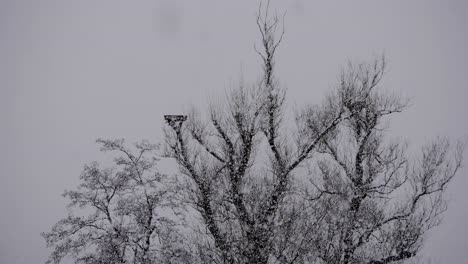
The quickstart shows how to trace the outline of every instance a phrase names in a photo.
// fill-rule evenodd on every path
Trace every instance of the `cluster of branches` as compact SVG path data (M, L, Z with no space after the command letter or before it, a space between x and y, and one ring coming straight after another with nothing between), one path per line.
M281 22L277 17L269 18L268 8L256 18L261 37L261 50L257 51L263 61L263 76L261 82L251 87L241 86L228 94L225 103L210 105L207 116L193 109L187 116L167 116L165 156L174 159L181 170L175 181L164 181L168 178L154 170L156 160L145 156L155 150L155 146L148 143L136 144L137 154L133 154L123 146L123 142L99 140L105 151L116 151L123 154L116 159L116 169L101 169L94 163L86 167L81 177L83 182L77 191L64 192L73 207L94 209L87 217L71 215L57 223L49 233L44 234L48 244L54 248L49 261L57 264L67 255L74 257L77 263L182 263L265 264L319 263L336 264L365 263L369 264L400 263L413 260L421 249L427 232L438 224L446 207L443 193L461 165L463 149L461 142L452 146L447 139L438 138L423 148L420 155L410 159L405 142L387 139L384 134L388 117L405 109L408 101L378 89L385 71L385 58L379 58L370 63L351 65L341 75L339 83L320 105L307 106L297 112L294 121L287 121L285 109L285 94L275 75L275 54L285 31L276 36ZM172 219L163 216L165 208L175 209L186 217ZM175 226L189 223L190 231L184 233Z

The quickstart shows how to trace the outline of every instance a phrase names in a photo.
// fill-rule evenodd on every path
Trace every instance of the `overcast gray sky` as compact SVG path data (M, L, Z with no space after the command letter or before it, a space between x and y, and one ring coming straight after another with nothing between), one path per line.
M65 200L60 196L65 188L74 188L83 165L89 161L102 158L94 141L98 137L125 137L131 142L144 138L155 141L161 138L162 114L180 112L188 103L204 107L207 96L221 94L242 76L247 81L255 81L260 73L260 62L252 47L258 39L255 17L259 1L190 0L185 1L165 0L130 1L0 0L0 250L0 263L42 263L49 252L39 234L47 230L66 213ZM385 52L389 62L388 72L383 82L385 88L412 97L412 107L392 120L391 135L406 138L413 145L418 146L438 135L447 135L455 139L468 135L468 86L468 1L301 1L272 1L272 7L281 13L286 11L286 35L277 57L277 72L281 82L288 90L289 105L319 102L327 90L335 84L341 67L349 60L362 61ZM461 170L449 190L450 203L443 224L431 234L424 252L442 263L464 263L468 257L467 198L468 172L466 168Z

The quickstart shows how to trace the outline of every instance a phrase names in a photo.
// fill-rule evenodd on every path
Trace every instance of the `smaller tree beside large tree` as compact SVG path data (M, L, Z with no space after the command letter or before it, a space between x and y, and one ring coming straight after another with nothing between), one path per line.
M157 159L155 153L157 146L146 141L135 144L136 152L132 151L124 145L124 140L98 140L102 151L111 152L115 155L114 166L107 168L101 168L97 162L86 165L80 177L81 183L76 190L65 191L63 195L70 200L69 208L71 213L52 227L52 231L42 234L48 246L54 248L47 263L59 263L67 256L72 257L76 263L106 263L170 263L177 263L177 259L184 259L184 264L189 262L189 254L180 242L182 238L176 230L177 223L168 217L167 208L173 208L168 198L169 190L164 183L167 179L167 175L162 174L156 169Z

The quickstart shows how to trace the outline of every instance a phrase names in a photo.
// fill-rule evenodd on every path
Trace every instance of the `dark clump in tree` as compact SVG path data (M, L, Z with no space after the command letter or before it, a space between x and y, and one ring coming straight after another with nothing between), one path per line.
M175 159L181 174L171 179L153 171L156 161L144 156L156 148L147 143L137 145L138 154L132 154L118 141L101 141L104 150L120 151L124 156L116 159L117 169L101 170L94 164L85 168L79 190L65 193L74 206L94 208L93 212L85 217L69 217L60 221L49 233L44 234L49 246L55 247L50 260L57 264L66 255L71 255L80 263L224 263L228 264L255 263L261 264L274 263L365 263L369 264L400 263L412 260L419 252L429 230L438 225L446 208L443 193L461 165L463 150L462 143L451 144L447 139L439 138L422 148L421 154L409 158L406 143L386 138L385 127L390 116L407 108L407 100L383 91L380 87L386 64L383 57L372 62L349 66L341 75L340 81L320 105L307 106L297 112L293 121L288 121L285 107L285 92L280 86L275 73L275 55L284 33L276 34L280 21L277 17L269 18L267 6L265 14L258 14L257 23L261 36L261 50L257 51L263 61L263 75L261 81L249 88L242 86L229 92L225 102L210 105L207 116L195 110L180 116L165 116L165 156ZM182 214L185 218L170 218L159 216L166 206Z

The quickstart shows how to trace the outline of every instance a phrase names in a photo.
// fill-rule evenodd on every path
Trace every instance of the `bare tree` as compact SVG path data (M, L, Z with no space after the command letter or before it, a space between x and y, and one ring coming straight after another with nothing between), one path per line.
M391 94L378 91L385 69L385 58L377 59L369 64L352 65L342 73L339 84L320 106L309 106L298 112L294 130L285 118L284 106L285 94L274 75L275 54L285 31L274 37L281 21L276 17L270 18L267 10L256 18L261 37L262 51L257 51L262 60L264 73L261 83L250 88L242 85L228 94L225 104L211 104L207 118L195 110L182 118L167 117L166 139L167 155L178 162L181 172L188 180L181 188L188 191L185 199L199 214L202 227L197 242L208 263L392 263L415 257L424 241L424 234L439 223L441 215L446 209L442 194L461 165L463 148L460 143L453 148L446 139L438 139L422 149L422 158L411 159L407 156L405 143L385 139L385 122L388 117L405 109L407 101Z
M124 140L98 140L102 147L102 151L111 151L118 154L114 160L115 166L103 170L96 161L85 167L80 177L82 181L77 190L66 191L63 195L70 200L70 215L57 223L50 232L42 234L49 247L53 247L53 251L47 263L59 263L67 256L72 257L76 263L153 263L157 260L162 263L177 263L177 260L186 258L184 263L189 263L188 252L179 242L182 238L180 234L176 232L176 223L170 219L164 209L172 207L167 202L168 189L164 186L167 176L158 172L155 168L157 160L155 152L157 146L144 141L135 145L136 153L132 153L124 144Z

